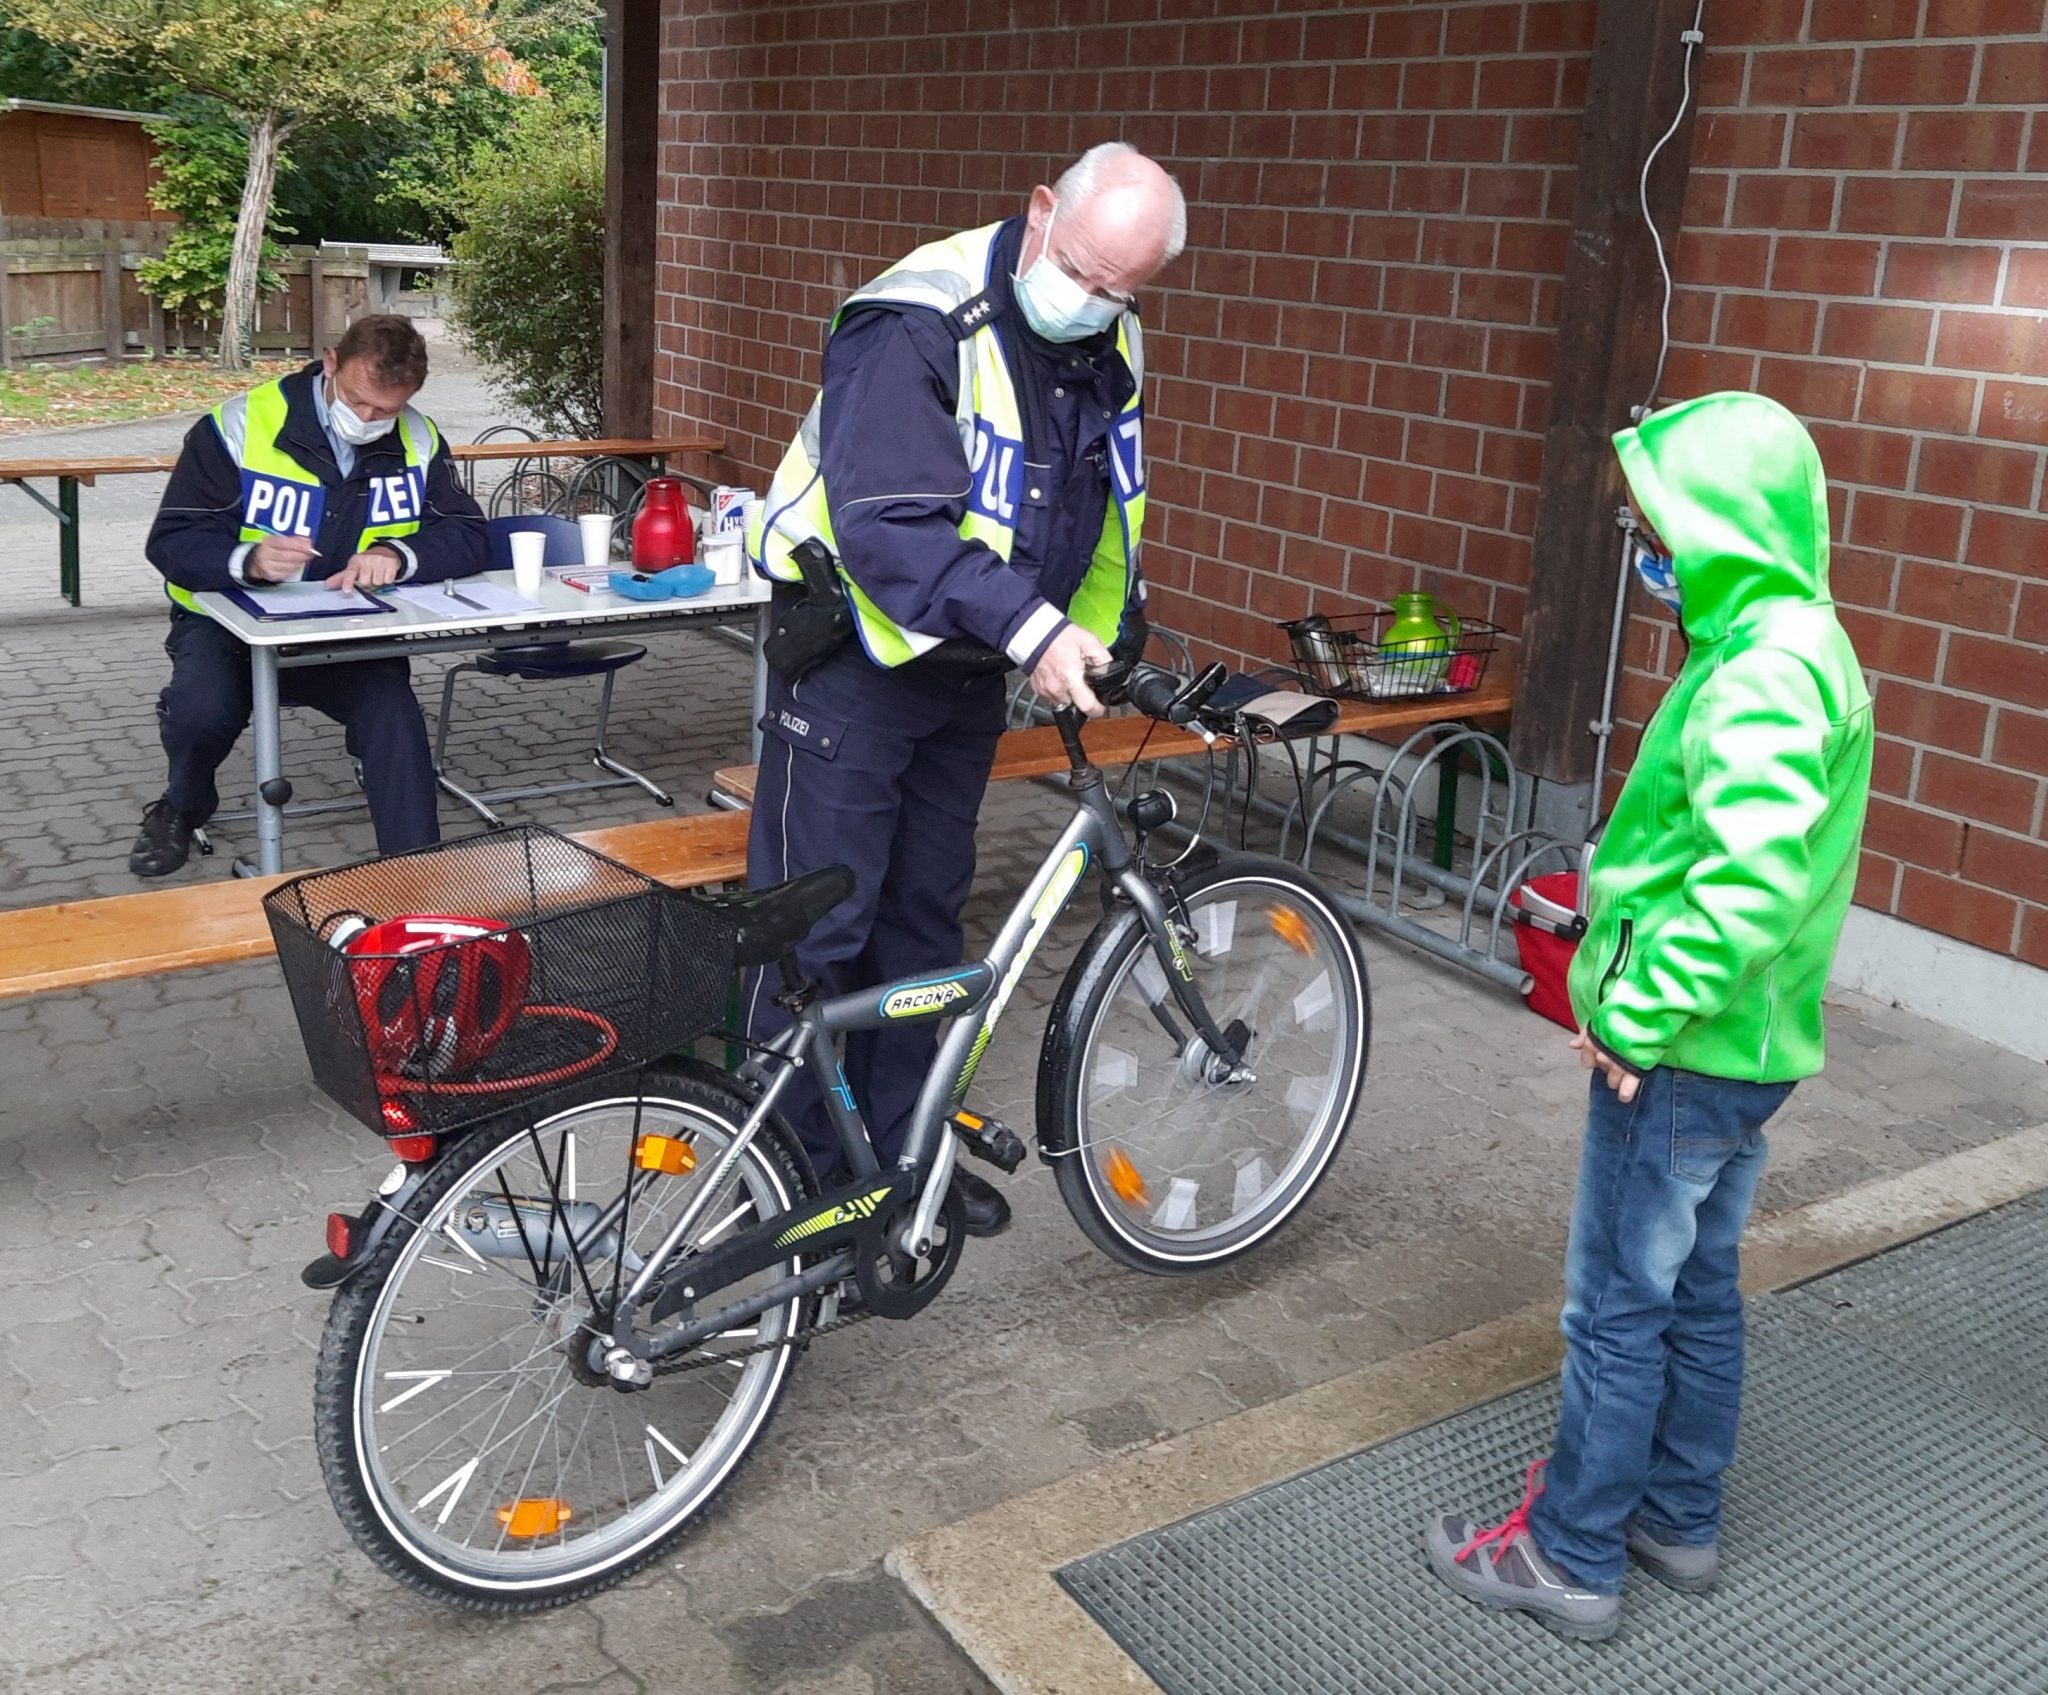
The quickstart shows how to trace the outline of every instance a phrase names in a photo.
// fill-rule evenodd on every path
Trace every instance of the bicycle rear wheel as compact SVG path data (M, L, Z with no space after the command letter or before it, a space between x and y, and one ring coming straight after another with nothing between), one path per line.
M751 1103L729 1083L666 1066L613 1082L536 1124L495 1122L450 1151L364 1270L336 1294L322 1342L315 1399L318 1451L334 1507L357 1544L385 1571L407 1585L469 1609L507 1615L561 1604L623 1580L661 1552L729 1481L772 1418L792 1368L793 1347L746 1351L792 1334L811 1317L812 1300L791 1300L686 1358L733 1356L625 1393L589 1369L583 1321L660 1240L744 1122ZM801 1203L809 1169L771 1119L709 1209L686 1254ZM685 1173L634 1171L635 1138L651 1135L688 1143L696 1163ZM799 1269L796 1259L721 1292L721 1303ZM630 1210L612 1208L632 1181Z
M1358 1102L1369 1050L1370 1004L1365 964L1349 922L1316 880L1286 861L1236 854L1188 878L1182 887L1195 985L1218 1031L1243 1049L1238 1067L1212 1052L1177 1004L1139 916L1128 909L1105 919L1077 957L1049 1019L1039 1076L1039 1128L1064 1201L1088 1237L1108 1255L1139 1270L1170 1275L1213 1269L1251 1251L1296 1214L1327 1170Z

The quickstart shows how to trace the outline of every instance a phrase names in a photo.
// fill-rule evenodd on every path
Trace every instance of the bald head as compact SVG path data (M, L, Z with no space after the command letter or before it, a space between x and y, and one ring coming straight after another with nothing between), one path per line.
M1179 254L1185 242L1185 201L1175 180L1156 163L1124 143L1106 143L1091 149L1061 176L1056 187L1039 186L1032 192L1018 270L1025 273L1047 247L1049 228L1051 261L1089 292L1109 298L1130 298L1168 261Z

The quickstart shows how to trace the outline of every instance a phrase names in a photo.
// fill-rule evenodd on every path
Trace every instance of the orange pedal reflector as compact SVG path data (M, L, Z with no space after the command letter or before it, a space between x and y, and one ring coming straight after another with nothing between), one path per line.
M646 1132L635 1142L634 1163L639 1169L681 1176L694 1170L696 1162L693 1146L686 1140Z
M496 1515L498 1522L506 1528L508 1536L519 1539L535 1539L556 1534L574 1515L568 1503L555 1498L524 1498L499 1508Z
M1313 932L1307 918L1295 908L1284 906L1276 906L1270 910L1268 917L1269 924L1275 935L1294 950L1305 955L1312 953L1314 946Z
M1134 1207L1149 1207L1149 1192L1140 1172L1120 1148L1111 1148L1105 1161L1105 1172L1111 1188L1125 1204Z

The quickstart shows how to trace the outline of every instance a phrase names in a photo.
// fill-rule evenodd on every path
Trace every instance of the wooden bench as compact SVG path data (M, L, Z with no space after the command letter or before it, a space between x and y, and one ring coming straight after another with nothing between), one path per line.
M1499 721L1513 707L1513 672L1498 664L1480 688L1462 695L1417 697L1380 702L1344 701L1328 735L1357 734L1384 740L1434 723L1460 720ZM1142 754L1146 760L1203 753L1206 744L1191 731L1133 715L1097 722L1085 733L1086 748L1099 765L1125 765ZM1000 740L990 780L1003 781L1063 773L1070 765L1056 726L1047 725L1004 732ZM758 779L758 765L721 768L713 777L716 793L752 806Z
M0 913L0 999L262 957L273 952L261 898L287 876L218 881ZM725 811L661 819L581 833L576 840L666 883L684 888L737 880L744 876L748 813Z
M0 460L0 484L14 484L59 522L60 594L75 607L81 604L78 489L107 476L169 473L176 465L177 454ZM577 458L626 457L650 459L662 466L670 455L693 452L723 452L724 438L701 433L660 438L537 441L508 439L482 443L448 444L451 457L459 463L537 458ZM59 494L55 502L29 485L31 479L56 479Z

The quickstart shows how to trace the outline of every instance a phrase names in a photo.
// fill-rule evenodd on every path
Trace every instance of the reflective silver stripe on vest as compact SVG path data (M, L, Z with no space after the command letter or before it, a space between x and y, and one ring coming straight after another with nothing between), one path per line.
M926 305L942 312L949 312L964 304L978 292L964 277L952 272L893 270L850 296L840 308L841 315L853 307L874 302Z
M218 413L214 420L232 459L239 468L242 462L247 432L247 398L245 393L233 397L217 409Z

